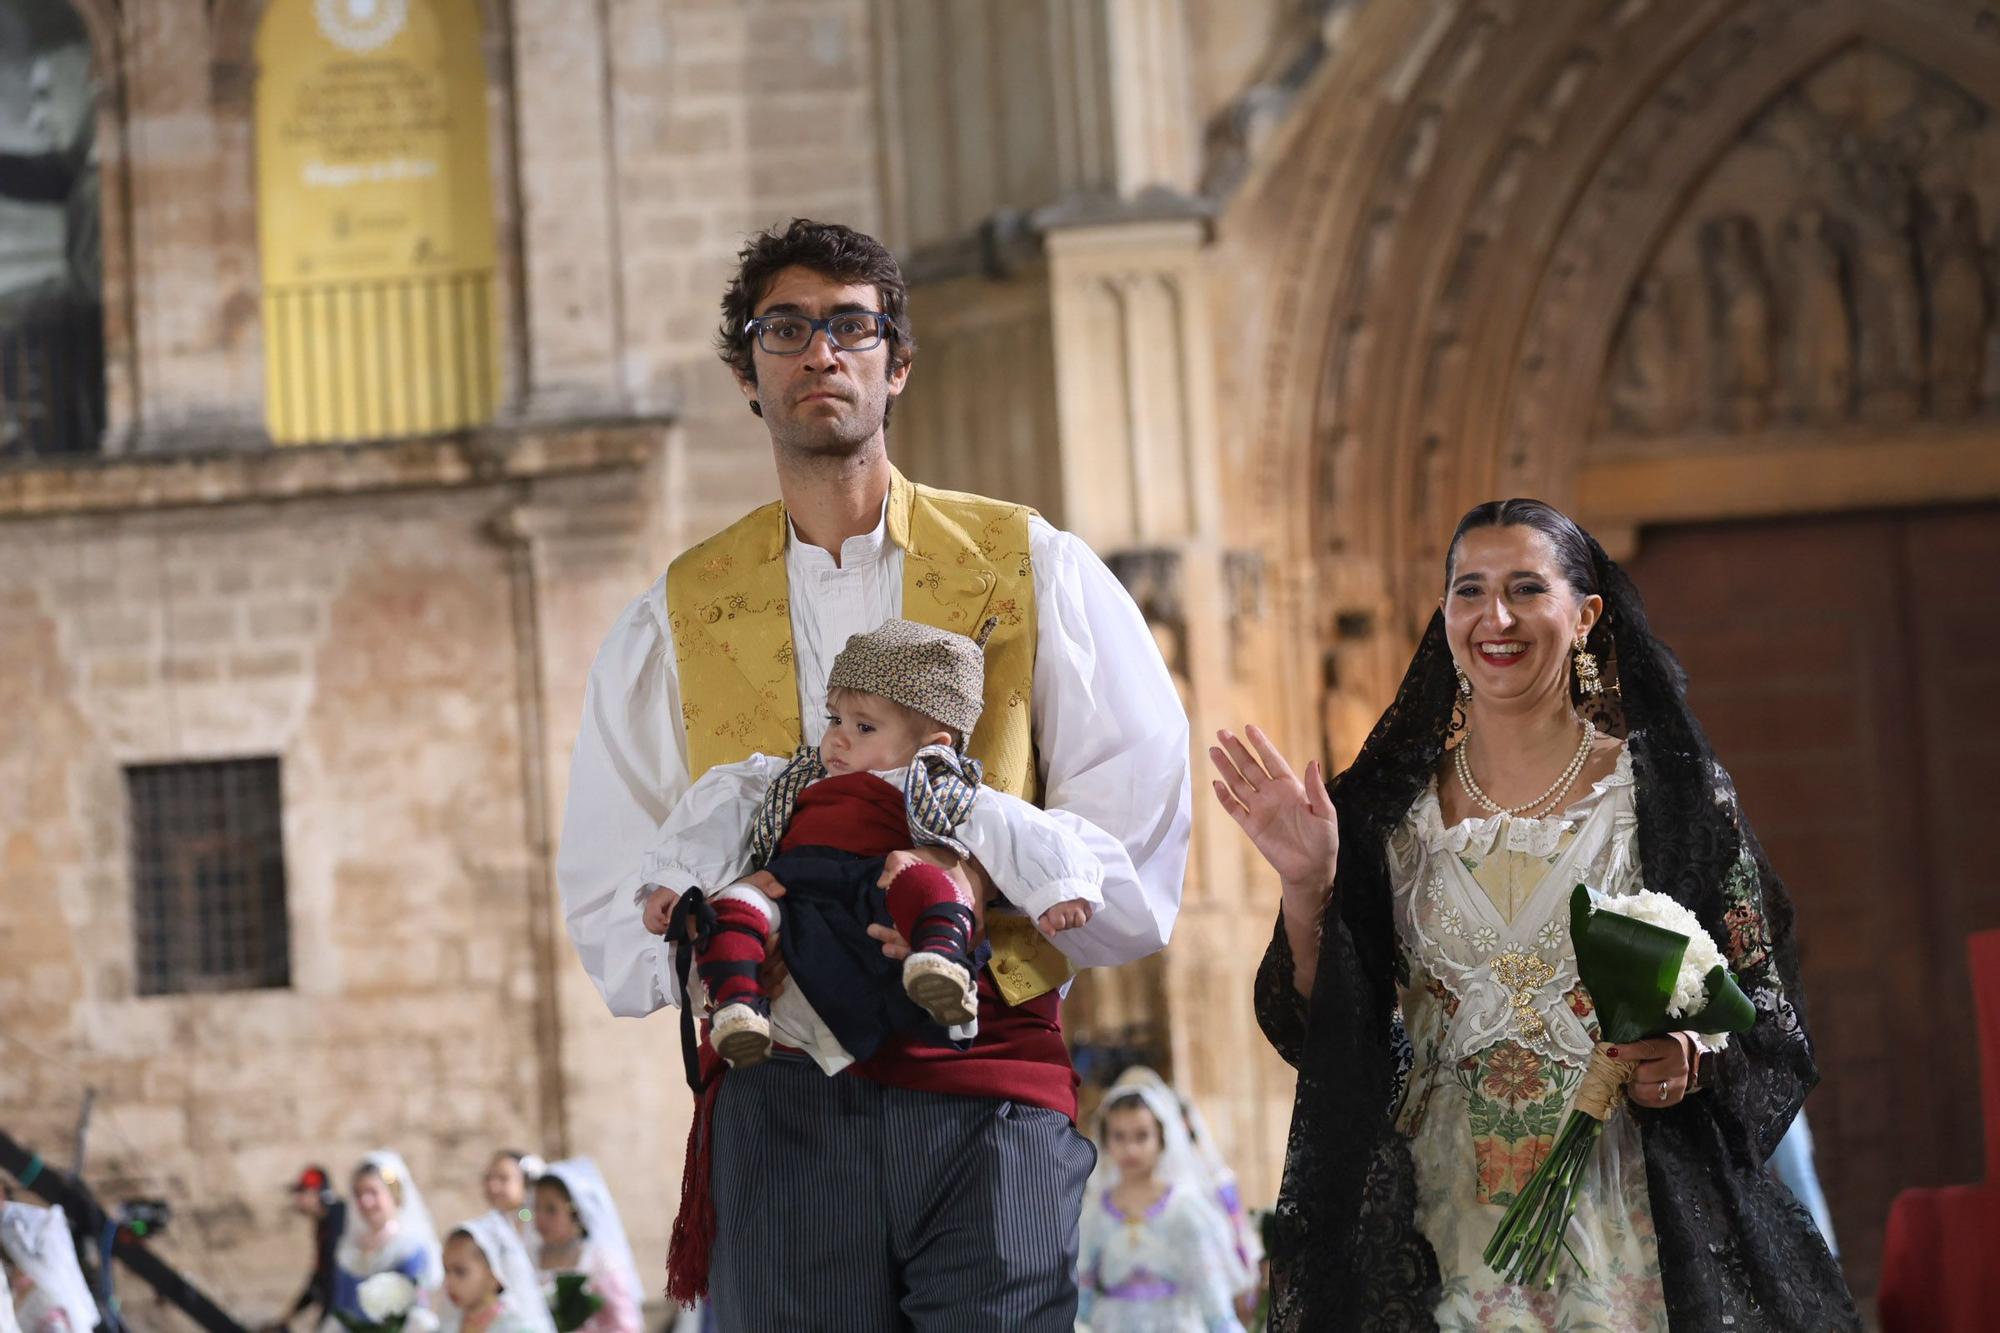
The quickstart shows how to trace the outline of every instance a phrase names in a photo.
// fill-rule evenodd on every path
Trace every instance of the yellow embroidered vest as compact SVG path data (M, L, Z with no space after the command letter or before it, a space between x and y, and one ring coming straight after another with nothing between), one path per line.
M782 501L765 506L682 554L670 565L666 593L680 685L691 778L758 752L788 756L802 739L785 558L789 524ZM903 618L971 635L990 616L999 622L985 646L984 707L968 748L984 765L986 783L1037 804L1040 796L1031 707L1036 638L1036 611L1029 547L1029 508L1005 502L914 485L893 470L886 517L889 538L904 551ZM1018 1004L1060 984L1072 973L1062 955L1023 918L993 914L987 920L993 975L1007 1003Z

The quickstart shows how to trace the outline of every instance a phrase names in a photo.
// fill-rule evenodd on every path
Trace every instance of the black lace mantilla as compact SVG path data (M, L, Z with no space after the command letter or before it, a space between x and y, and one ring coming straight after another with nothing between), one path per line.
M1612 706L1596 710L1601 728L1626 737L1632 752L1643 884L1686 904L1722 943L1760 1021L1713 1059L1710 1087L1671 1108L1632 1110L1640 1124L1670 1326L1700 1333L1825 1333L1861 1328L1842 1274L1803 1209L1762 1166L1817 1079L1800 993L1790 902L1737 805L1735 793L1684 700L1684 677L1672 655L1652 636L1630 579L1592 543L1606 610L1590 641L1618 691ZM1415 1222L1416 1177L1408 1142L1394 1128L1400 1018L1393 975L1394 931L1385 843L1441 762L1452 723L1455 685L1440 615L1434 616L1397 695L1352 766L1330 784L1341 834L1333 907L1324 922L1314 992L1308 1002L1293 987L1293 960L1281 921L1258 974L1254 1004L1266 1036L1299 1075L1271 1261L1277 1297L1272 1327L1294 1333L1433 1329L1440 1280L1435 1257Z

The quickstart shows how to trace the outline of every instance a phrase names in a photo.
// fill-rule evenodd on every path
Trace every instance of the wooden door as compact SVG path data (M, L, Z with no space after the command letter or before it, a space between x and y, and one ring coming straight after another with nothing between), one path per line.
M1971 1182L1982 1177L1979 1080L1964 940L1970 931L2000 926L2000 895L1992 872L2000 755L2000 507L1648 530L1631 567L1659 632L1689 668L1691 700L1796 906L1807 1006L1823 1082L1807 1103L1843 1260L1859 1295L1874 1290L1888 1203L1903 1187Z

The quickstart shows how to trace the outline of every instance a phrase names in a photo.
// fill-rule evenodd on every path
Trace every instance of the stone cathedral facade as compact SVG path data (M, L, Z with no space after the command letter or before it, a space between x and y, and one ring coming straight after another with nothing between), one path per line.
M604 1159L641 1256L664 1252L688 1112L671 1021L613 1022L564 938L551 867L583 677L605 627L677 551L773 493L766 443L712 351L720 287L745 234L799 215L848 221L889 241L911 274L919 356L889 446L913 477L1027 501L1105 555L1151 622L1196 725L1196 834L1180 928L1165 955L1080 982L1066 1013L1086 1081L1143 1058L1195 1093L1254 1204L1276 1192L1292 1085L1254 1025L1251 980L1275 919L1276 889L1204 791L1202 737L1250 719L1338 768L1372 726L1441 590L1442 546L1461 510L1492 495L1536 494L1567 507L1633 569L1795 897L1824 1084L1809 1105L1851 1277L1868 1290L1894 1191L1976 1178L1979 1136L1963 935L2000 921L1974 842L2000 641L2000 5L1950 0L205 0L19 0L2 14L0 184L0 1126L61 1158L92 1088L89 1176L103 1190L175 1200L165 1250L248 1322L274 1313L305 1265L279 1186L309 1159L341 1166L378 1143L404 1150L442 1218L472 1211L483 1160L497 1146ZM282 155L335 122L361 68L404 138L383 178L449 181L401 220L362 209L331 223L318 269L276 188ZM477 45L469 94L443 102L382 72L388 20ZM340 59L280 89L277 25L317 23L349 43ZM380 347L405 347L458 395L402 408ZM362 241L442 217L408 254Z

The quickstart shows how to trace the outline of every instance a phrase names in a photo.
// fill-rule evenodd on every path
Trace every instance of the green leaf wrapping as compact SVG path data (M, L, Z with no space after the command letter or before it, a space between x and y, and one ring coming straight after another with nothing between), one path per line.
M573 1333L604 1306L603 1297L586 1289L588 1275L581 1273L567 1272L556 1275L554 1291L549 1302L551 1315L559 1333Z
M1684 935L1610 911L1593 911L1590 889L1579 884L1572 893L1571 929L1578 974L1594 1005L1603 1040L1614 1043L1636 1041L1671 1030L1667 1013L1688 941Z
M1685 1029L1706 1033L1734 1033L1746 1031L1754 1025L1757 1016L1754 1004L1741 989L1733 973L1723 965L1718 965L1710 970L1705 982L1705 997L1707 1002L1701 1010L1680 1021Z

